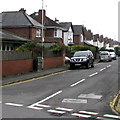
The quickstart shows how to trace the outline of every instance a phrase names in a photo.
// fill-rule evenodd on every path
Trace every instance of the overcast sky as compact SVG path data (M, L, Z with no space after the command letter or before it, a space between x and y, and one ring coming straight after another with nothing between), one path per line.
M44 9L46 9L46 15L50 18L54 20L55 18L59 19L60 22L72 22L74 26L75 25L82 25L86 26L87 29L92 29L90 30L94 33L92 34L97 34L97 33L104 36L105 37L111 38L115 40L119 39L118 38L118 3L120 0L44 0ZM42 8L42 0L1 0L0 7L0 12L7 11L17 11L21 8L25 8L27 13L30 14L36 11L36 12L40 9Z

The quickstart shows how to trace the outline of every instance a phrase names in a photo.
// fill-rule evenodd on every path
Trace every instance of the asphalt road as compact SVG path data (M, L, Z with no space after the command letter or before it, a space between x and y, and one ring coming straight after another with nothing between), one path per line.
M119 116L115 115L112 111L109 106L110 101L112 101L114 94L117 93L118 89L118 60L114 60L116 61L108 62L103 62L96 64L94 68L86 69L82 68L73 70L68 70L58 74L54 74L50 76L43 77L26 82L12 85L8 86L2 88L2 104L2 118L73 118L80 117L81 119L89 119L89 120L94 118L97 119L104 119L108 120L119 119Z

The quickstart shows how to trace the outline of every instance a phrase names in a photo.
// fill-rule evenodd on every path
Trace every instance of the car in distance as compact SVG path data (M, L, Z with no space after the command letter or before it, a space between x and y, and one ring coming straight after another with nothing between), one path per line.
M110 52L110 55L113 60L116 60L116 56L115 52Z
M112 59L110 55L110 52L106 51L100 51L99 57L99 61L112 61Z
M77 66L80 67L80 66L84 66L88 69L90 67L94 67L94 57L92 52L88 50L89 51L79 51L75 52L73 56L70 61L70 67L71 69L77 67Z
M69 64L70 62L70 58L66 56L65 57L65 64Z

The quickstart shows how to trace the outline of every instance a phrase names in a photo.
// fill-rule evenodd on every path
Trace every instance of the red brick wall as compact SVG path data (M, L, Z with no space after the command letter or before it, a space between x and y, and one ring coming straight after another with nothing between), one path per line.
M54 29L47 29L45 32L45 37L54 37Z
M64 57L53 57L51 58L44 58L44 69L52 68L62 66L64 65Z
M23 37L27 38L28 39L34 40L34 39L36 36L36 29L35 28L31 28L27 27L28 28L2 28L5 30L20 36Z
M75 45L79 45L80 43L80 36L74 36L74 41Z
M21 60L7 61L2 61L2 73L0 70L0 77L1 75L4 76L13 75L23 73L28 72L32 70L33 70L33 59L29 59L27 60ZM1 65L1 60L0 63Z

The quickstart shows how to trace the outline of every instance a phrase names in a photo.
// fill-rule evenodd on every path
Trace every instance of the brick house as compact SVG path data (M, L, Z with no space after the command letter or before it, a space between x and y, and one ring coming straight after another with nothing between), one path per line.
M94 46L98 46L99 34L95 34L94 36L93 34L93 44Z
M4 12L0 13L0 17L2 18L2 22L0 22L0 28L2 28L2 29L18 35L25 38L29 39L34 40L36 36L41 36L41 31L42 25L36 21L27 14L26 15L26 10L22 9L18 11Z
M85 36L84 35L83 26L81 25L73 25L73 30L74 32L73 37L74 35L73 39L73 43L76 45L84 45L83 41L84 41Z
M53 20L46 16L46 12L47 11L43 10L43 23L45 28L44 31L44 39L45 41L43 42L54 42L63 43L63 30L64 30L62 26L56 21ZM39 12L35 12L29 16L31 16L31 17L41 24L42 24L42 10L37 11ZM36 38L34 39L38 41L42 39L40 37L36 37L38 38Z

